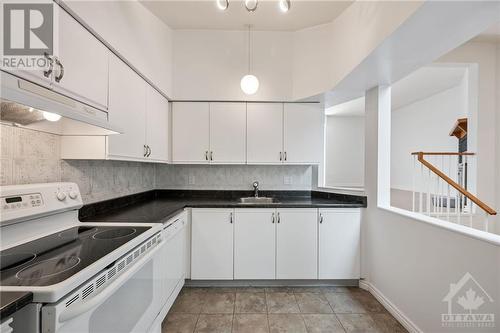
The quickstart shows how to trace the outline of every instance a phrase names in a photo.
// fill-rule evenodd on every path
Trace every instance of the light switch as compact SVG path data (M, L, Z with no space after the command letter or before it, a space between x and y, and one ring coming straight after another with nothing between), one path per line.
M189 185L194 185L195 183L195 175L189 175L188 181Z
M284 184L287 185L291 185L292 183L292 177L290 176L284 176Z

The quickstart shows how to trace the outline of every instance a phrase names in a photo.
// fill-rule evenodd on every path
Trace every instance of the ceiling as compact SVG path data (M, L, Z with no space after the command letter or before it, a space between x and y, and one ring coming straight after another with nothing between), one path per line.
M465 66L455 65L436 65L430 66L422 67L406 77L398 81L392 85L392 109L395 110L407 105L426 98L438 93L457 86L461 83L467 70ZM364 97L342 103L326 109L326 114L333 116L364 116Z
M251 24L255 30L286 31L294 31L313 26L330 22L342 13L354 1L337 1L291 0L291 9L286 13L282 13L278 7L278 1L272 0L260 0L256 11L251 13L246 10L243 1L229 0L229 8L225 11L220 11L216 6L215 0L195 1L172 1L168 0L158 1L138 0L150 11L173 29L244 30L246 24Z

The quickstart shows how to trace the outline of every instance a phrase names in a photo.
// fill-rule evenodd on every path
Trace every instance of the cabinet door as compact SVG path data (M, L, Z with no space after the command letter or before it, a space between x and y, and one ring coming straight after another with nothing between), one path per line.
M54 79L53 84L54 90L101 109L108 109L108 85L109 63L109 50L98 40L68 14L63 10L59 10L59 51L57 55L64 68L64 76L60 71L58 66L54 64ZM58 83L57 81L58 75L62 77ZM123 85L128 81L122 81Z
M207 280L213 279L218 280L233 279L233 209L192 209L192 239L191 262L191 279L196 280L196 279Z
M169 131L169 119L168 115L169 109L168 101L157 91L148 84L147 86L146 105L146 143L150 149L149 159L164 162L168 161L169 145L168 133Z
M317 279L317 225L317 209L278 209L277 234L276 279Z
M282 163L283 141L283 103L247 103L247 162L258 164L277 164Z
M284 103L284 141L285 163L295 164L314 163L318 163L322 160L324 129L323 125L324 121L324 112L320 105L315 104Z
M226 164L237 163L245 163L246 153L246 103L210 103L210 157L211 163L222 163Z
M276 214L274 209L235 209L234 236L234 279L275 279L275 256L276 226L275 219Z
M144 159L145 132L146 124L146 84L140 77L118 58L112 57L110 64L110 87L109 91L110 95L109 106L109 121L124 131L122 134L108 136L108 154L116 157L123 158Z
M360 275L360 209L320 209L319 240L319 279L359 279Z
M209 147L209 103L201 102L180 102L178 103L173 103L172 116L172 156L173 162L180 163L191 163L200 164L209 163L208 159Z

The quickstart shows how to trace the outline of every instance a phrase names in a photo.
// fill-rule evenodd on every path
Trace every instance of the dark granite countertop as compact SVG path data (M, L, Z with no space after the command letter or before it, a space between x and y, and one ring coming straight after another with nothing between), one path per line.
M33 294L30 292L16 292L0 291L0 321L2 321L16 312L25 306L31 303L33 299Z
M239 202L239 198L252 196L252 191L219 191L197 190L156 190L86 205L79 212L79 217L82 222L126 222L161 223L166 221L180 212L186 207L197 208L352 208L367 207L366 197L314 191L260 191L258 196L275 198L276 202L263 204L244 204Z

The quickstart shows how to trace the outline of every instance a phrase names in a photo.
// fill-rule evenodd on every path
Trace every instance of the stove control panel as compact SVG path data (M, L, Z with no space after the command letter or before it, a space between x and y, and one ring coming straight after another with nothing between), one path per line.
M38 207L43 205L43 201L41 193L29 193L31 194L26 194L14 196L6 197L2 197L0 203L3 211L9 210L13 210L31 208Z
M58 212L80 209L83 204L77 183L60 183L53 183L6 186L0 186L0 226L1 226L32 218L48 215Z

